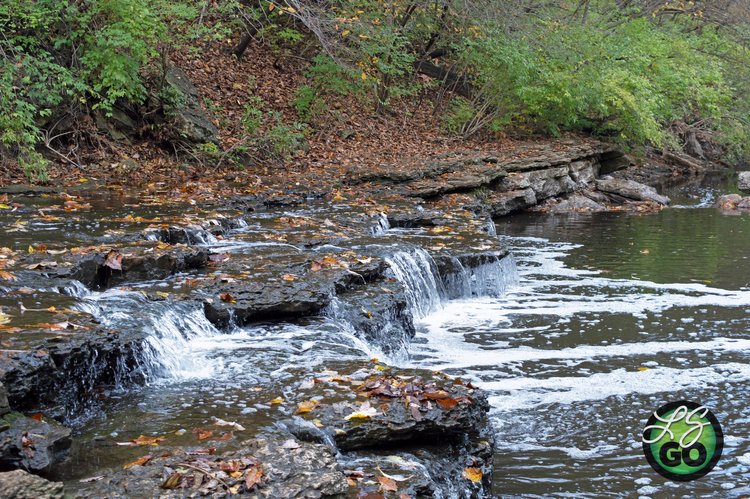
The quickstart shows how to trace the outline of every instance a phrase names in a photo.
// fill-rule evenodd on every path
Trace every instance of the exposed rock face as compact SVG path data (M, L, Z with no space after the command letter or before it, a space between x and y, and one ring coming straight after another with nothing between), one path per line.
M218 129L208 118L200 103L200 97L197 90L185 72L175 66L170 66L167 70L165 77L166 83L179 96L175 108L171 110L172 132L172 139L176 141L186 141L196 143L218 143Z
M0 380L0 416L7 414L10 410L9 404L7 396L7 391L3 383Z
M53 464L66 458L71 444L71 430L50 419L38 421L16 412L9 412L0 419L0 469L7 470L20 468L36 472L47 471Z
M739 172L738 177L738 187L742 192L750 193L750 171L746 171L744 172Z
M73 268L57 275L71 277L83 283L88 287L97 290L104 289L124 283L144 280L163 279L177 272L190 269L203 268L208 264L209 253L207 249L193 248L174 248L167 252L151 253L144 253L142 249L124 249L120 251L115 265L121 268L113 268L110 254L99 254L89 255L79 260Z
M654 188L631 180L610 178L596 180L596 186L598 190L609 194L613 194L627 199L639 201L651 201L663 205L668 205L670 201L668 197L659 195Z
M91 390L97 385L114 383L136 365L142 338L132 333L124 335L101 326L83 313L75 317L75 324L63 321L52 326L63 328L67 324L71 328L58 337L43 328L38 332L31 327L24 332L29 338L22 348L0 357L0 377L12 407L19 410L38 409L42 407L56 408L55 416L64 410L69 414L75 413L83 402L91 396Z
M8 472L0 472L0 499L63 499L63 484L59 482L52 482L22 470L15 470Z

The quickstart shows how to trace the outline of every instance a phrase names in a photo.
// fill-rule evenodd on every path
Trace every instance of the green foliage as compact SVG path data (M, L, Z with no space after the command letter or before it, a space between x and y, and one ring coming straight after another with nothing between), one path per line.
M697 116L720 125L731 113L733 91L726 78L730 70L722 61L703 50L717 34L712 28L686 33L682 26L656 24L645 18L625 19L614 27L604 23L597 25L595 17L589 24L562 23L549 20L528 25L521 35L510 35L491 25L486 26L480 35L465 39L456 47L464 63L474 77L475 94L473 115L460 105L454 106L449 114L448 129L466 131L472 121L496 126L508 123L553 134L566 130L588 131L629 144L649 143L663 145L674 141L668 135L670 122Z

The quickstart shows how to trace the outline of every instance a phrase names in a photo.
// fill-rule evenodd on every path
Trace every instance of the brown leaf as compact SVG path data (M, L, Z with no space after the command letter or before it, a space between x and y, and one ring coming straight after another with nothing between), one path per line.
M211 440L216 441L228 441L234 438L233 432L228 432L224 433L219 437L214 438Z
M224 461L220 463L220 469L225 472L229 473L236 472L243 468L242 463L237 460L232 460L228 461Z
M396 481L391 478L384 476L378 476L378 481L381 486L383 491L390 492L395 492L399 489Z
M114 250L110 250L105 257L105 261L103 265L110 268L114 270L122 270L122 261L123 257L118 251Z
M123 466L123 469L128 469L135 466L143 466L147 463L152 459L152 455L146 455L139 458L132 462L128 463Z
M447 391L440 390L436 390L438 391L424 392L422 396L426 399L433 400L437 400L449 398L450 396Z
M436 400L437 404L443 409L448 410L452 409L458 405L458 401L456 399L452 398L448 397L450 398L438 399Z
M255 465L250 468L246 471L245 480L246 489L250 490L257 485L261 483L263 475L262 469L260 465Z
M175 472L166 479L164 483L162 483L161 488L166 489L173 489L177 488L180 484L183 477L183 473Z
M466 467L462 473L462 477L471 481L477 483L481 482L483 475L481 469L474 467Z
M418 405L416 404L410 404L409 407L412 416L416 421L420 421L423 419L423 415L422 415Z
M213 432L210 430L206 430L202 428L193 428L192 433L196 435L199 441L200 440L204 440L209 438L213 436Z
M229 293L223 293L219 295L221 301L229 303L237 303L236 299Z

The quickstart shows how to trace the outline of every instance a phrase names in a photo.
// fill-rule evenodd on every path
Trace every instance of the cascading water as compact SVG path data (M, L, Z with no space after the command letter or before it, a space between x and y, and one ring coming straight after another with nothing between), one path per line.
M403 284L406 297L413 314L418 318L424 317L430 312L438 308L442 300L442 291L435 262L431 256L424 250L420 248L415 248L409 251L399 251L386 258L392 272L397 280Z
M386 233L391 227L387 215L383 213L380 213L377 219L377 224L371 228L371 231L374 236L380 236Z
M505 292L508 287L518 283L518 274L515 261L512 256L495 259L471 267L464 265L458 257L451 258L449 264L442 265L443 273L439 270L435 260L422 248L415 248L409 251L398 251L386 259L396 279L402 283L410 306L416 318L423 318L439 307L444 299L454 299L487 296L497 296Z
M139 292L114 289L99 293L89 291L76 306L80 310L91 314L107 326L128 334L138 334L142 336L142 352L139 360L141 369L148 380L163 378L180 379L209 376L216 367L218 360L208 358L192 347L192 340L217 336L221 334L206 318L202 310L194 304L152 301ZM76 286L71 286L69 291L79 293L80 289Z

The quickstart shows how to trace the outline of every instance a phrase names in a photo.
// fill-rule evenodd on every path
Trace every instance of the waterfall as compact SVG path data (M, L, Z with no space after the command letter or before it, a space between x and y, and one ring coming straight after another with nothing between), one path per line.
M439 266L426 251L420 248L416 248L409 251L399 251L386 259L395 278L402 283L408 301L415 318L422 318L439 307L443 300L487 296L498 296L505 292L508 287L517 283L519 279L515 261L512 256L498 256L488 255L481 258L486 261L475 264L467 264L458 257L441 257Z
M377 220L377 225L371 227L371 231L374 236L380 236L384 234L391 228L387 215L384 213L379 213Z
M403 284L408 303L416 318L421 318L440 306L442 299L442 292L436 265L432 257L424 250L420 248L415 248L410 251L398 251L386 259L391 271L397 280Z
M119 331L122 335L135 334L142 336L141 347L140 369L148 380L163 378L182 379L208 377L220 360L207 358L202 352L193 348L193 340L217 336L221 334L213 324L209 322L199 305L188 303L176 303L168 301L153 301L138 292L113 289L100 293L90 292L76 307L100 320L106 326Z

